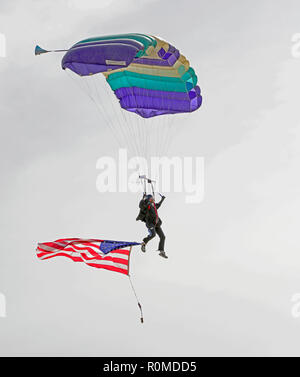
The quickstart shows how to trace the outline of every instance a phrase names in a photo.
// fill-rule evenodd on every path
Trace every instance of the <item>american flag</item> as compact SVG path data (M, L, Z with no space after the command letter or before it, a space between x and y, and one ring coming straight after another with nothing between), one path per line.
M92 267L105 269L129 275L129 263L132 246L140 244L135 242L114 241L94 239L66 238L68 239L59 239L53 242L38 243L37 250L36 248L37 257L42 260L50 259L59 256L63 256L71 259L75 262L83 262ZM124 249L125 247L129 247L129 249Z

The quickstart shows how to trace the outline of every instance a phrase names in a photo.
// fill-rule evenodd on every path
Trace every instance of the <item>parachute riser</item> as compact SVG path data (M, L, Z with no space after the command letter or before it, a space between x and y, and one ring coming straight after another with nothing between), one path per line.
M148 183L151 187L152 195L155 201L155 194L154 185L155 181L148 178L144 175L141 176L139 176L139 179L143 180L144 184L144 195L148 194L147 193L147 185Z

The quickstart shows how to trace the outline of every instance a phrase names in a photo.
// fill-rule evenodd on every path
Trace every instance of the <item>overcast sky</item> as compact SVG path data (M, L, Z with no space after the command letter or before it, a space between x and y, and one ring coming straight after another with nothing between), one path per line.
M300 32L298 0L222 1L190 0L185 9L182 2L172 0L0 0L0 33L6 37L6 58L0 58L1 180L0 192L1 208L0 215L2 240L0 270L0 292L6 297L7 317L0 319L0 355L91 356L276 356L300 356L300 319L292 316L292 296L300 291L300 220L300 111L300 60L292 57L292 36ZM171 146L170 154L180 156L201 156L205 158L205 197L201 204L187 205L183 194L170 193L160 212L167 238L166 247L169 259L164 261L155 254L157 240L153 241L146 256L134 249L131 260L132 278L144 309L145 324L139 324L139 313L127 277L103 270L94 270L62 258L45 262L38 261L34 252L37 243L64 237L88 237L138 241L146 234L143 224L135 221L139 196L135 194L100 194L96 188L96 161L103 156L116 156L117 146L90 102L60 68L61 55L33 56L36 43L47 49L66 48L88 36L136 32L157 35L179 48L195 68L203 94L203 107L182 122L184 130Z

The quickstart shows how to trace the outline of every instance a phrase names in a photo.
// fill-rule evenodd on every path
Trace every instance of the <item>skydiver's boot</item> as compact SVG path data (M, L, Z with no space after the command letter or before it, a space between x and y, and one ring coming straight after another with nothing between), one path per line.
M146 244L144 241L141 245L141 251L145 253L146 251Z
M160 251L159 254L159 256L164 257L162 258L168 259L168 257L165 252L166 251Z

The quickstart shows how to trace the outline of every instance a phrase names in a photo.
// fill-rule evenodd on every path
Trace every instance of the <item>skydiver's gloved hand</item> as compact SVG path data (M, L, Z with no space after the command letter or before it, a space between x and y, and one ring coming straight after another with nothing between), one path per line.
M156 209L159 209L161 205L165 199L165 195L164 197L163 195L159 193L160 197L161 195L161 199L158 203L154 204L156 205Z

